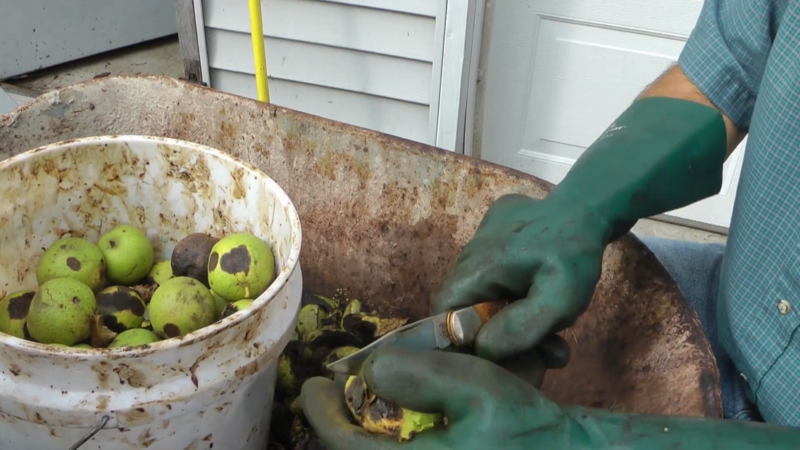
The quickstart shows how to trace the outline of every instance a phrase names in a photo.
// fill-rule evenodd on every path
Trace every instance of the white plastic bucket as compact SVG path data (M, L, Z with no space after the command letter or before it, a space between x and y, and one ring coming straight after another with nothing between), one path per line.
M175 243L192 232L207 232L218 236L246 230L269 242L276 258L276 281L248 309L186 336L165 340L140 350L84 350L46 346L0 334L0 450L67 450L107 416L107 425L80 449L179 449L264 450L267 442L278 358L290 338L299 312L302 284L300 265L301 231L298 214L284 190L263 173L219 151L189 142L138 136L108 136L67 141L39 148L0 162L0 294L36 287L36 265L44 250L61 236L83 236L95 242L99 236L121 221L145 228L160 258L169 258Z

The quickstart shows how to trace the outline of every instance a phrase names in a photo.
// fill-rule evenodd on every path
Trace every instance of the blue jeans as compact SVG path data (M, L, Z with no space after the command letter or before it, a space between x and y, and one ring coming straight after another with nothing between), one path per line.
M720 281L720 275L725 248L725 244L709 243L699 243L661 238L639 237L657 257L676 281L689 303L697 313L710 343L719 369L724 417L728 419L737 420L763 421L755 405L746 395L748 387L731 359L717 340L717 322L716 307Z

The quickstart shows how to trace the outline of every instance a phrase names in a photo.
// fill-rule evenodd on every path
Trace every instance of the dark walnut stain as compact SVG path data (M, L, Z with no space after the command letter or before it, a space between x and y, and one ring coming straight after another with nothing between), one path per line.
M179 336L181 333L180 334L180 329L177 325L170 323L168 323L164 325L163 330L165 335L170 338Z
M109 240L109 247L112 249L116 248L117 244L116 241L112 239L113 240Z
M73 296L72 303L76 305L77 305L81 303L81 299L79 297L75 296L74 298Z
M345 392L346 400L353 408L358 416L364 419L368 417L370 421L379 422L391 433L395 434L400 431L400 425L403 415L403 411L397 404L378 398L373 394L369 392L362 378L356 378Z
M36 292L30 291L31 292L26 292L14 298L10 299L7 309L11 320L18 320L25 319L28 314L32 300Z
M220 259L220 266L223 271L230 274L244 273L246 275L249 273L251 262L250 254L246 246L240 245L233 248L229 251L223 254Z
M116 314L126 311L140 317L144 315L145 309L144 303L139 295L134 289L120 286L110 291L103 292L97 295L97 308L98 312L103 318L104 325L111 330L117 333L125 332L129 328L118 321Z
M67 266L72 270L76 272L80 271L82 266L81 262L78 259L74 257L68 257L66 261Z
M371 420L375 422L382 422L391 433L396 434L400 432L400 426L403 416L403 410L398 405L379 398L377 398L369 406L368 413Z
M103 316L103 322L104 326L116 333L121 333L129 329L124 324L120 324L116 317L112 315L107 316Z
M136 291L131 288L125 287L119 287L111 292L104 292L97 295L98 309L108 312L114 312L129 311L138 316L143 316L145 310L145 306L141 298Z
M209 260L209 271L212 271L216 269L218 263L219 257L218 253L214 252L210 255Z
M39 342L31 336L28 329L27 322L28 321L26 321L23 326L23 336L24 336L26 340L28 340L32 342Z

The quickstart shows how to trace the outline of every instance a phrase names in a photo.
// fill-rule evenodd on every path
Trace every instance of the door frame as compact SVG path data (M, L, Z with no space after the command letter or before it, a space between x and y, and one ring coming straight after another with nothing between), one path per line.
M442 70L440 86L436 141L437 147L463 154L471 154L473 136L478 74L486 0L447 0L443 46Z

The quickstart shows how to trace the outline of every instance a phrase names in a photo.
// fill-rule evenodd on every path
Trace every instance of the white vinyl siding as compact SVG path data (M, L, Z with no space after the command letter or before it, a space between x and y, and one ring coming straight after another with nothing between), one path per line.
M271 103L425 143L436 144L446 0L264 0L261 5ZM205 59L211 87L251 98L257 98L247 1L202 0L203 27L207 55Z

